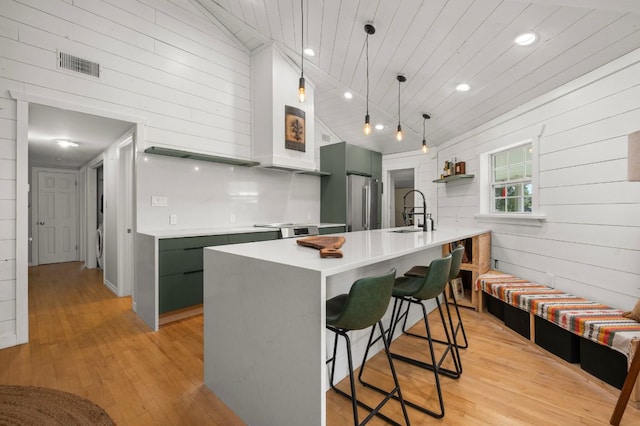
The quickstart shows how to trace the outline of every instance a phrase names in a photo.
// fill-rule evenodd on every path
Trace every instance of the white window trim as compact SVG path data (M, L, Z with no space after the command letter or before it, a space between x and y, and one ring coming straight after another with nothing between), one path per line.
M490 151L481 154L479 158L480 213L475 215L475 219L480 221L531 226L541 226L546 219L546 217L539 209L539 137L536 137L524 140ZM526 144L531 143L533 151L532 166L532 174L531 181L534 189L532 197L532 213L493 213L491 210L491 178L492 166L491 159L493 154Z

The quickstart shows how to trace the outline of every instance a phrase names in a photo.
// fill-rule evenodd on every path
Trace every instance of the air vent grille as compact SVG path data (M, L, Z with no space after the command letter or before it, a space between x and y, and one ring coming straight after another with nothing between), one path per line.
M72 71L99 78L100 76L100 64L68 54L63 52L59 52L58 57L58 66L61 68L67 69Z

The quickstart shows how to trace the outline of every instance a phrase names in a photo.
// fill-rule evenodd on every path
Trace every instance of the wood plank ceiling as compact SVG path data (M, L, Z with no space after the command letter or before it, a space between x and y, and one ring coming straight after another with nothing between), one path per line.
M316 87L315 116L341 139L386 153L404 152L420 149L422 140L423 112L433 116L426 124L426 139L430 148L439 145L596 68L640 47L640 0L304 0L305 46L314 49L315 57L305 56L305 77ZM301 6L299 0L197 0L250 51L272 41L299 66L301 49ZM366 80L365 37L364 25L369 22L375 26L377 32L369 37L370 112L372 124L383 123L384 129L365 137L362 131L365 112ZM401 143L394 136L398 120L398 82L396 77L400 72L408 78L401 86L400 115L405 137ZM534 31L539 37L534 44L525 47L514 44L515 37L526 31ZM455 88L462 81L472 86L468 92L457 92ZM347 100L343 95L346 90L353 92L353 99Z

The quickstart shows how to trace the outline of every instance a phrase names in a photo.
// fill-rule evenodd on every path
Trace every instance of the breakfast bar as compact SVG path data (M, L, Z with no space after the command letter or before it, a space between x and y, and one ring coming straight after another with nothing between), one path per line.
M321 258L317 250L296 244L295 239L269 241L204 248L204 383L248 424L283 425L326 425L325 393L328 388L325 361L328 350L325 332L325 300L338 294L346 293L356 279L397 269L399 275L414 265L423 265L441 256L443 245L489 232L483 229L471 228L443 228L430 232L409 228L394 228L336 234L345 238L342 258ZM366 330L352 334L355 363L361 361L368 334ZM345 363L339 359L337 364L344 368L335 375L342 377L347 374ZM419 316L417 311L411 322L416 322Z

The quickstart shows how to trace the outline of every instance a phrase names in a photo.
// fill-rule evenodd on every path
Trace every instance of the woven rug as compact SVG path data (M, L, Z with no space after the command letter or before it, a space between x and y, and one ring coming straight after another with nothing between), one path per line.
M48 388L24 386L0 385L0 425L40 426L59 425L71 426L80 425L114 425L113 421L103 409L89 400L70 393Z

